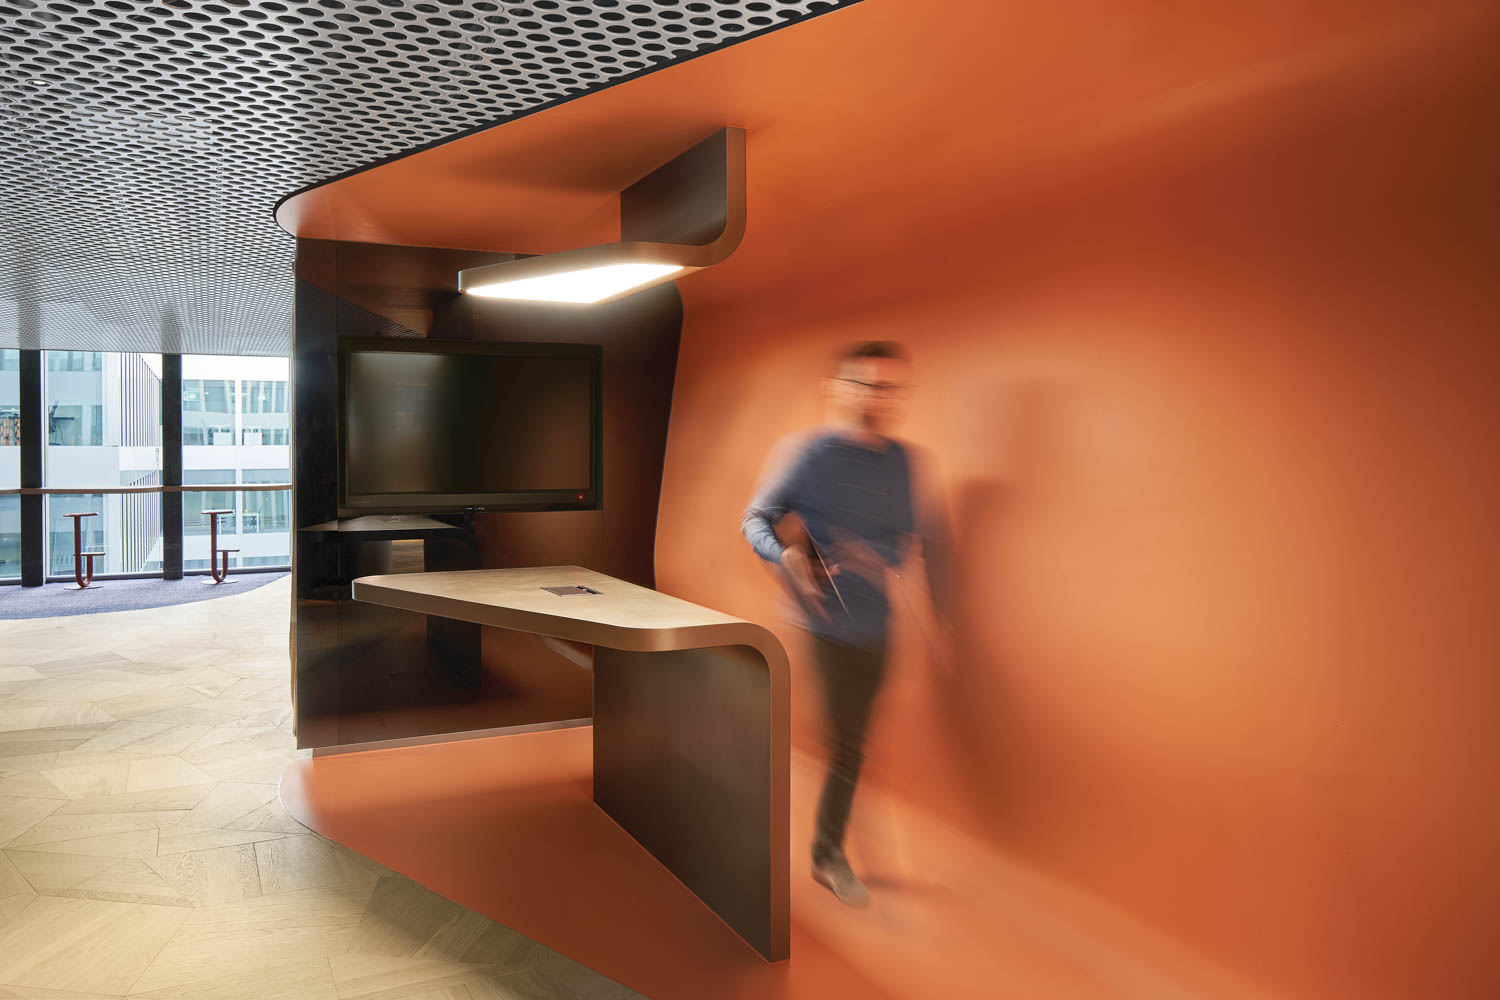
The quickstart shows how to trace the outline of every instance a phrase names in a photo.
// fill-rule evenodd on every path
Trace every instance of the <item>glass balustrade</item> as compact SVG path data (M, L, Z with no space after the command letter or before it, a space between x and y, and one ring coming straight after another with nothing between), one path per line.
M37 423L42 449L42 554L47 577L72 577L75 546L72 513L93 513L82 521L83 546L105 553L95 560L96 576L162 573L164 550L162 478L164 447L181 448L183 486L215 486L223 489L182 492L184 570L209 569L209 525L203 509L229 509L235 513L219 517L220 546L240 550L231 557L231 568L282 567L290 565L291 490L252 491L241 486L290 482L290 415L289 362L286 358L183 356L181 441L162 441L162 360L160 355L77 351L42 351L41 418ZM20 350L0 348L0 581L17 581L22 575L21 435Z

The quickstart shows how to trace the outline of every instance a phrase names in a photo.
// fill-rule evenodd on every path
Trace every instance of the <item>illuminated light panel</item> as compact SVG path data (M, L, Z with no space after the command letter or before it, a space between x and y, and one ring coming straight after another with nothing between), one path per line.
M543 276L506 281L465 289L467 293L490 298L587 304L594 303L683 270L682 265L651 263L622 263L568 271Z

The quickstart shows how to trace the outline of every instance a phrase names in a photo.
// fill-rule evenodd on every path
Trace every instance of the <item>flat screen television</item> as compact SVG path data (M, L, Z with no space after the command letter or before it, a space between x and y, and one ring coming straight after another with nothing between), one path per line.
M343 338L339 345L339 507L342 514L500 510L598 509L601 501L602 456L601 347L597 345Z

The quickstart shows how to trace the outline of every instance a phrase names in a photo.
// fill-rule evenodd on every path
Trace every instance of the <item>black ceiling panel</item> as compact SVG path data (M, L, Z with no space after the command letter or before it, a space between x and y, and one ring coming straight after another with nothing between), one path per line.
M0 347L284 355L289 352L293 242L271 219L278 198L317 182L855 2L851 0L720 0L463 2L459 0L320 0L302 3L253 0L130 2L124 0L0 0Z

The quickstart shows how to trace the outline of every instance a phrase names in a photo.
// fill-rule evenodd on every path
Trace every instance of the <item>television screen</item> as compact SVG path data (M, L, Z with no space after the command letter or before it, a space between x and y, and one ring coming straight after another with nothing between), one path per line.
M496 343L419 340L347 340L341 342L340 506L350 512L480 509L584 509L598 507L600 460L600 347L596 345Z

